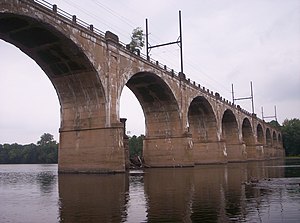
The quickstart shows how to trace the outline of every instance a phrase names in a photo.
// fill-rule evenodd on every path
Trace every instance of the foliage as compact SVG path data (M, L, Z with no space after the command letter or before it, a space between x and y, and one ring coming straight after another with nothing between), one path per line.
M143 156L143 142L144 136L142 135L138 136L138 137L134 135L135 136L130 137L129 140L129 148L130 158L134 158L138 156L141 157Z
M276 128L280 128L281 126L277 121L273 120L269 122L270 125Z
M54 139L53 135L52 135L48 133L44 133L40 138L40 139L37 143L37 145L44 146L48 145L52 145L56 144L56 141Z
M143 31L141 27L138 27L133 30L131 38L131 42L128 45L130 51L133 52L138 52L138 54L143 47L144 47L145 43Z
M36 145L32 143L27 145L21 145L17 143L0 145L0 164L23 164L46 163L57 163L58 159L58 145L51 134L46 133L41 136L41 140Z
M283 140L283 144L287 155L300 155L300 120L295 118L290 120L286 119L283 123L282 129Z

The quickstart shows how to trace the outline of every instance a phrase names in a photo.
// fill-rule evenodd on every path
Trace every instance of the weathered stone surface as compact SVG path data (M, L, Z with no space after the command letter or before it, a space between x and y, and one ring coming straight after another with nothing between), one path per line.
M155 167L177 167L208 163L221 163L278 158L284 156L281 132L253 115L225 100L218 93L214 93L186 78L187 74L178 75L164 67L160 67L158 63L153 63L127 50L125 46L119 43L116 35L110 32L102 33L95 33L96 29L89 25L83 26L76 24L76 17L65 18L59 14L59 9L50 5L48 8L29 0L1 0L0 5L0 38L18 47L35 61L42 68L53 84L57 92L61 106L61 115L59 161L59 172L124 172L127 165L128 153L126 138L124 134L124 125L120 122L119 109L121 92L126 85L135 94L141 105L144 112L146 125L146 134L144 142L144 158L147 165Z

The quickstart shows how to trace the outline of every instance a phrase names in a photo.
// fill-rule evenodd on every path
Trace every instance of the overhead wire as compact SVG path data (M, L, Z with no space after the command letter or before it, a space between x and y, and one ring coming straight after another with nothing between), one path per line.
M194 71L191 75L198 80L202 86L203 85L210 86L211 90L215 90L218 88L214 86L217 85L225 91L227 96L231 92L228 87L216 80L210 75L205 71L197 65L187 56L184 56L184 60L185 66L190 71ZM127 28L125 31L124 26L116 25L118 22L107 21L103 18L99 19L99 15L95 15L95 14L84 9L73 1L65 0L67 4L75 8L87 16L109 28L113 31L125 38L128 39L131 33L128 33ZM173 58L179 58L179 49L175 49L175 46L171 46L161 49L157 50L157 49L153 50L153 56L169 66L178 67L179 62L176 66ZM135 23L129 19L122 16L106 5L95 0L91 2L98 8L100 8L110 14L114 19L111 20L115 21L117 19L128 26L133 29L136 28ZM161 38L151 33L149 36L149 41L153 45L161 44L162 42ZM201 73L205 78L206 76L206 81L202 79L198 78L193 74L196 73ZM136 14L140 12L130 9L132 11ZM174 57L167 56L168 55L172 55ZM216 83L214 84L210 82Z

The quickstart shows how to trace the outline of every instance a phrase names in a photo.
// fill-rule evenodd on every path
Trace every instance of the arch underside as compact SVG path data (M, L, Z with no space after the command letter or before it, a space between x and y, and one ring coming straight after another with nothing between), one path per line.
M254 143L254 137L251 125L249 119L245 118L243 121L242 126L242 132L243 140L246 145L253 145Z
M212 107L205 97L199 96L194 98L191 103L189 107L188 114L189 127L189 131L192 135L193 143L194 155L194 159L196 164L205 163L212 163L218 160L222 159L223 156L219 144L217 136L217 127L216 118Z
M225 142L228 162L233 161L244 160L245 152L241 147L241 143L239 141L238 124L235 116L231 110L227 109L224 113L223 115L222 122L222 135Z
M154 74L145 72L140 72L131 77L131 79L127 82L127 86L135 95L140 103L144 113L145 121L146 137L151 138L167 138L181 134L182 129L181 124L178 105L175 98L170 89L163 80Z
M0 16L0 38L14 45L34 60L41 68L49 78L56 89L61 107L61 130L83 129L98 126L104 126L105 122L105 99L102 85L95 70L83 52L70 38L70 36L66 36L60 32L53 26L32 17L7 13L2 13ZM102 114L102 118L99 118L99 114Z
M197 97L191 102L188 113L189 126L189 130L193 137L193 141L196 142L198 141L203 142L207 142L211 141L215 142L217 139L217 127L215 115L211 106L207 100L203 97Z
M238 125L235 116L231 110L226 110L224 113L222 120L222 129L223 137L226 142L227 145L232 144L237 144L239 143L238 130Z
M257 139L258 143L263 144L264 144L265 139L264 141L264 135L262 127L259 123L257 126Z
M262 155L257 153L255 143L254 135L252 129L252 127L248 118L244 118L242 125L242 133L243 141L246 147L247 157L247 159L257 159Z

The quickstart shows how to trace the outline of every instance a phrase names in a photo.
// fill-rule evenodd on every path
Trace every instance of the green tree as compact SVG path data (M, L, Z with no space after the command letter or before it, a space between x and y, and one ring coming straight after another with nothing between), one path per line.
M131 52L137 52L139 54L141 49L144 47L145 43L143 31L141 27L136 27L132 32L131 41L127 46Z
M143 147L143 140L144 136L142 135L138 137L135 135L129 138L129 148L130 158L133 158L137 156L142 157L143 153L142 155Z
M50 145L55 145L56 143L56 141L54 139L53 135L52 135L49 133L44 133L40 138L40 139L37 143L37 145L41 146Z
M22 163L26 164L41 163L57 163L58 159L58 145L51 134L45 133L41 136L41 140L38 141L38 146L32 143L27 145L21 145L16 143L10 144L6 144L0 145L0 164L18 164Z
M300 120L296 118L290 120L286 119L283 123L282 129L283 139L283 144L287 155L300 155Z

